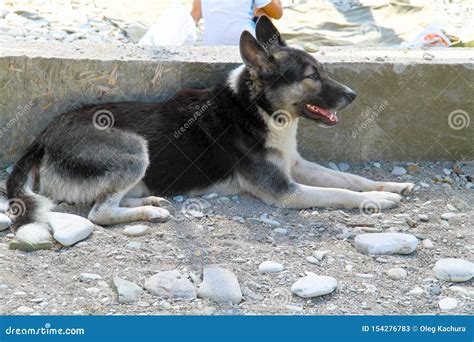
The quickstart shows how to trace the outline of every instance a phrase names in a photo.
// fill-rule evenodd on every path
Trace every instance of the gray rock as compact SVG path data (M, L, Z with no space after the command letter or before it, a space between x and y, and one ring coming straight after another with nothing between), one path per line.
M375 162L374 161L373 166L377 168L381 168L381 164L379 162Z
M123 231L123 234L127 236L133 237L137 237L149 234L151 233L151 228L148 226L141 224L137 225L134 225L125 227Z
M454 298L447 297L442 299L438 302L438 307L439 305L440 310L444 311L448 311L452 310L456 308L458 304L458 301Z
M160 272L147 279L144 284L145 289L154 295L165 298L178 299L176 298L192 299L196 298L196 289L188 278L184 276L177 270L168 271Z
M229 303L237 304L241 302L242 298L242 294L239 283L236 276L229 270L214 266L204 267L203 274L203 282L199 285L198 292L198 297L209 299L218 303Z
M111 285L118 296L118 302L124 304L128 304L137 302L139 296L143 291L141 287L134 283L117 277L113 277Z
M263 261L259 266L259 271L263 273L277 273L283 271L284 267L282 264L272 261Z
M350 165L346 163L339 163L338 166L339 170L343 172L348 171L350 169Z
M220 196L216 193L206 193L208 194L204 194L203 196L200 196L205 199L214 199Z
M420 287L415 287L415 288L409 291L408 294L417 296L423 294L424 292L424 290Z
M276 228L272 230L274 231L272 232L278 233L276 234L286 235L288 234L288 230L284 228Z
M425 214L420 214L418 215L419 221L424 222L428 222L429 220L429 216Z
M470 280L474 275L474 263L463 259L452 258L440 259L442 260L437 261L433 269L435 275L438 279L453 282L464 282Z
M276 226L280 226L280 222L276 221L276 220L268 218L268 214L264 213L265 214L262 214L260 218L261 222L265 223L266 224Z
M422 242L422 244L423 248L428 249L432 249L434 248L434 244L433 244L432 240L428 239L424 239Z
M296 295L303 298L310 298L325 295L330 293L334 291L337 287L337 282L335 278L328 276L323 276L312 274L312 273L302 278L301 278L294 283L291 288L291 292Z
M3 231L9 228L12 224L12 222L10 218L4 214L2 213L0 213L0 231Z
M391 170L392 175L399 176L405 175L407 172L407 171L404 167L396 166L394 168L393 166L392 172Z
M410 254L415 250L418 244L417 238L413 235L400 233L369 233L367 234L361 234L357 236L354 241L354 245L357 250L362 253L375 255L386 254Z
M141 249L142 245L140 242L132 241L127 244L127 248L132 249L138 250Z
M432 295L438 295L442 293L442 288L440 286L436 285L434 286L432 286L428 288L428 292Z
M316 258L312 256L309 256L305 258L306 261L312 264L319 264L319 260Z
M407 273L405 269L398 267L397 268L393 268L386 271L387 276L391 279L394 280L399 280L403 279L407 277Z
M173 199L174 201L179 202L183 202L185 198L183 197L185 196L177 195L179 196L174 196Z

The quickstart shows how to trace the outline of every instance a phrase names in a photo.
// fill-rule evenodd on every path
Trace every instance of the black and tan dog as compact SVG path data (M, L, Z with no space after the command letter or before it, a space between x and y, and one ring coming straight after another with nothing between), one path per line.
M30 243L37 243L50 238L49 226L43 215L51 209L51 200L94 204L88 216L95 224L106 225L135 221L162 221L170 217L169 202L157 196L177 194L199 195L208 192L225 194L248 193L271 205L290 208L329 207L358 208L368 202L382 209L398 206L402 194L409 194L414 186L409 183L376 182L357 176L328 169L303 159L297 151L296 135L299 118L305 117L325 125L335 125L339 121L336 111L349 105L357 97L354 91L330 78L320 63L307 53L287 46L270 20L264 17L257 22L256 39L247 31L241 35L240 50L244 65L231 72L226 80L207 90L183 90L163 103L112 103L86 107L59 116L41 133L16 164L7 184L8 198L21 200L27 210L16 217L17 239Z

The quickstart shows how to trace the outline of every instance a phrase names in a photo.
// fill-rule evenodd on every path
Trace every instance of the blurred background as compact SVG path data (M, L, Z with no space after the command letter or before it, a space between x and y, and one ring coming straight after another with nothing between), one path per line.
M460 46L469 44L474 38L474 0L401 0L397 1L329 0L281 0L284 9L283 18L274 22L288 41L293 44L298 44L310 50L320 45L349 45L388 46L392 47L416 45L422 35L441 32L450 38L448 45ZM138 43L153 24L174 4L176 0L49 0L0 0L0 42L4 44L11 40L38 41L58 41L69 43L80 41L98 43L120 43L131 44ZM202 32L205 21L201 20L197 32L196 46L202 44ZM191 12L192 0L183 0L178 2Z

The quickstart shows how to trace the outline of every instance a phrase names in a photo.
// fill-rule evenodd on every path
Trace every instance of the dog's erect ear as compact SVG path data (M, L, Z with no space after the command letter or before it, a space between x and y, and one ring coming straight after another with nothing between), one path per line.
M244 31L241 35L240 40L240 53L244 63L247 67L256 71L261 77L270 76L273 72L275 67L272 62L273 58L257 41L248 31Z
M270 49L275 48L279 46L286 46L286 44L283 40L280 33L267 16L261 16L258 20L256 26L256 35L257 39L262 46L266 49Z

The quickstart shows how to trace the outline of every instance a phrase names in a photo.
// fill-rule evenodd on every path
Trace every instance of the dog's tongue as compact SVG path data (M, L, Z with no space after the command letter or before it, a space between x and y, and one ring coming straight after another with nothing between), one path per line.
M323 120L326 124L333 125L337 124L339 121L338 117L337 117L336 113L332 113L331 111L321 108L315 105L313 105L307 104L306 107L314 116L319 118Z

